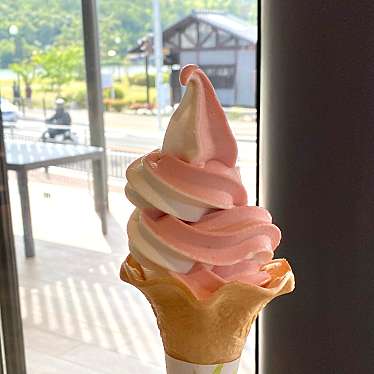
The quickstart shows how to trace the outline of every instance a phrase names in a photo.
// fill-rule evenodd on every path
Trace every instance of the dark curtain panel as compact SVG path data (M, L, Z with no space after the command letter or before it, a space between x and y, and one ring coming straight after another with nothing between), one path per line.
M0 112L0 306L2 330L3 335L1 338L4 344L4 352L1 352L5 358L6 373L11 374L26 374L22 324L20 308L17 271L14 241L11 218L6 164L4 138L1 111ZM5 372L0 363L0 373ZM0 354L0 362L2 361Z
M280 298L269 305L262 315L260 373L268 374L374 374L374 250L374 35L373 30L374 0L348 1L318 0L309 1L291 0L263 0L262 4L261 47L261 74L260 203L269 210L284 235L277 255L290 259L296 278L296 288L294 294Z

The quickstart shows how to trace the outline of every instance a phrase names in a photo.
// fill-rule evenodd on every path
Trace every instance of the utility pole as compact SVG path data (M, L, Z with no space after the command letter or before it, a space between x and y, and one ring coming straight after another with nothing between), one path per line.
M99 31L96 0L81 0L82 8L83 30L85 55L86 77L88 106L90 137L90 141L91 145L104 148L104 159L93 161L93 167L95 206L96 210L101 217L102 223L102 230L106 235L107 229L107 222L106 215L108 208L108 195L106 157L105 148L105 138L103 112L102 87L100 64Z
M157 98L157 117L158 127L161 132L162 128L161 106L162 102L161 97L162 75L163 54L162 51L162 32L160 16L160 9L159 0L153 0L153 20L154 22L153 27L153 31L154 41L153 45L156 67L156 77L155 75Z

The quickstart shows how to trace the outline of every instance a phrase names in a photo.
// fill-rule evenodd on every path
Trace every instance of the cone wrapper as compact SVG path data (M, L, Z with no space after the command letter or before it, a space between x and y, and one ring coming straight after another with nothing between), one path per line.
M208 365L203 365L177 360L171 357L166 354L166 364L167 374L219 374L236 374L239 368L240 358L230 362L218 364Z
M137 287L146 297L150 303L156 316L165 351L169 356L177 360L204 365L211 365L231 362L240 358L250 327L260 311L275 297L291 292L294 288L294 277L291 269L287 261L283 259L274 260L263 268L270 274L271 280L263 287L236 282L230 282L221 287L206 299L198 300L183 283L167 274L162 274L158 277L146 279L143 270L130 254L121 267L121 279Z

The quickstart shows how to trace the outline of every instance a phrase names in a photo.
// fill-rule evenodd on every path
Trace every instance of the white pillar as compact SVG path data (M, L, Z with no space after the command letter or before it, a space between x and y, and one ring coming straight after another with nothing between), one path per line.
M162 48L162 32L160 16L160 9L159 0L153 0L153 29L154 41L153 45L156 67L156 75L155 79L156 83L157 101L157 114L158 128L162 131L161 103L161 96L162 74L163 57Z

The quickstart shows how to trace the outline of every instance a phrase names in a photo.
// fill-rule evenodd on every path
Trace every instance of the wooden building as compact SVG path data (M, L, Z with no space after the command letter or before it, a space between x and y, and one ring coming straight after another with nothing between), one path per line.
M182 91L178 79L180 66L192 63L199 65L207 73L215 88L222 105L227 106L235 106L254 107L256 94L256 58L257 28L238 18L225 12L203 10L195 11L163 31L164 63L171 66L172 70L171 78L171 100L173 105L181 100ZM148 61L148 56L152 51L152 36L142 38L136 48L132 49L129 53L143 53Z

